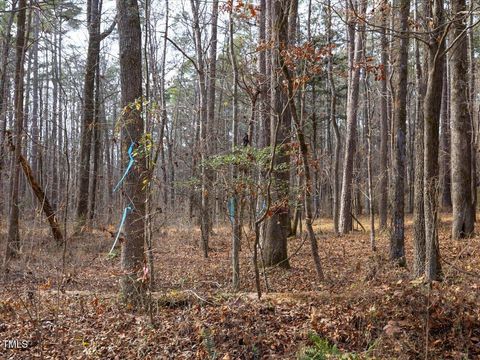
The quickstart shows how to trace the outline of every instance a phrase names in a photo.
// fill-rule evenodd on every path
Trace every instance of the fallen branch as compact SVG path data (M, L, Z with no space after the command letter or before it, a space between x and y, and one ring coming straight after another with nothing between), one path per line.
M352 212L351 215L351 216L362 229L365 233L366 231L365 227L361 224L361 223L353 214Z
M479 279L480 277L480 273L478 273L470 272L460 268L446 260L445 258L441 257L441 261L442 261L457 271L464 274L472 277L476 279Z
M42 209L48 221L54 238L57 243L63 243L63 236L60 225L57 220L55 213L45 193L38 182L36 180L32 170L28 162L23 155L20 154L20 156L18 160L29 183L34 193L42 207ZM15 151L15 145L13 144L12 135L10 131L6 131L9 146L11 151Z

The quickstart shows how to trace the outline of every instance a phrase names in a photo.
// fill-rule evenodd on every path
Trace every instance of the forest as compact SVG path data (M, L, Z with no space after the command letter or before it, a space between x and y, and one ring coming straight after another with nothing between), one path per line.
M476 228L480 175L480 2L471 0L0 0L0 359L480 359L480 237Z

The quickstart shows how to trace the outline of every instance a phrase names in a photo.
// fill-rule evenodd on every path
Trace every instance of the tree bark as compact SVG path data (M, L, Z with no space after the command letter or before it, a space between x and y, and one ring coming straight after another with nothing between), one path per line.
M335 144L333 164L333 210L332 208L333 214L334 230L337 235L339 232L340 184L340 163L341 137L339 127L337 121L337 111L336 113L337 99L335 81L333 75L333 53L331 49L328 58L327 73L330 93L329 116L330 123L333 127L335 136ZM328 14L327 23L327 36L328 46L332 46L332 14L331 5L329 0L327 4L327 10Z
M32 51L33 61L33 73L32 90L33 94L32 109L32 130L32 147L31 158L32 170L34 174L38 174L39 150L39 126L38 128L39 114L38 100L39 94L39 80L38 57L38 39L40 28L40 19L39 10L35 8L34 13L34 34L33 34L35 41Z
M423 276L425 269L425 225L424 202L424 145L424 129L423 102L425 94L425 83L420 56L419 40L415 39L415 87L416 91L415 110L416 115L415 124L415 169L414 202L414 213L413 226L414 230L413 243L414 247L413 272L416 277ZM415 20L418 20L418 4L415 0Z
M398 33L395 46L396 52L395 67L394 71L393 106L395 134L394 150L393 177L394 197L392 205L392 219L393 227L390 239L390 259L403 266L405 265L404 228L404 208L405 186L406 164L406 129L407 107L408 73L408 51L409 35L408 37L409 26L408 21L410 9L410 0L398 0L394 3L394 7L398 9Z
M370 222L370 243L372 251L376 251L376 237L375 224L373 179L372 162L373 158L372 149L372 141L371 108L371 91L369 81L369 74L367 73L364 78L365 92L364 117L366 130L367 144L367 180L368 202L368 207Z
M388 117L387 91L388 65L388 41L386 31L388 12L388 1L385 0L383 4L382 19L382 29L380 30L381 54L382 71L383 71L382 77L380 81L380 89L381 93L380 104L381 119L380 126L380 160L379 207L379 226L381 230L385 230L387 226L388 198Z
M275 171L274 187L272 191L272 208L271 214L264 223L264 234L262 242L265 267L277 265L283 268L290 268L287 253L287 237L290 231L288 198L289 186L289 158L286 153L285 144L289 142L289 133L291 126L290 118L285 106L285 100L283 94L283 77L281 71L280 53L288 44L288 17L291 0L274 0L272 4L272 17L271 32L273 44L271 60L271 102L273 114L271 118L271 133L270 138L276 140L278 148L278 153L275 158L276 167L282 167ZM277 121L280 122L277 137L274 133Z
M144 123L140 112L134 104L141 101L142 95L142 72L140 15L137 0L116 0L118 21L121 89L121 102L124 110L122 118L123 128L122 142L123 154L126 154L131 143L141 143L144 128ZM125 224L125 240L122 244L121 266L124 274L121 280L122 294L125 302L135 305L140 305L143 298L145 287L143 282L137 280L145 264L144 243L144 224L146 195L143 191L144 182L149 180L144 178L147 174L145 159L139 156L125 180L125 204L131 206L132 211L127 217Z
M347 104L347 132L345 142L345 154L343 166L342 191L340 201L339 228L339 233L344 234L352 231L352 197L353 163L356 149L357 125L357 113L359 94L360 64L363 52L363 33L366 26L361 20L355 33L354 53L352 61L349 67L350 80L349 82ZM360 17L363 17L366 11L366 1L362 0L360 13Z
M438 184L439 122L443 81L444 42L446 35L443 25L443 0L434 0L431 13L432 19L428 44L428 78L424 103L424 203L425 225L425 276L428 281L439 279L441 275L441 269L438 239L438 197L439 193Z
M444 67L442 101L440 117L441 131L440 129L441 137L440 171L442 188L441 186L442 195L441 196L443 209L449 211L452 209L451 187L451 144L450 120L449 101L450 103L449 94L449 78L448 74L449 70L449 60L445 58Z
M77 199L78 197L76 212L76 232L81 231L86 223L88 211L90 173L90 162L93 126L95 114L94 94L95 84L95 75L100 48L100 26L101 16L99 6L99 0L88 0L88 9L87 18L89 38L85 71L83 100L82 131L81 135Z
M17 23L16 48L15 77L14 107L15 115L15 139L14 166L10 186L10 213L8 227L6 258L7 261L19 254L20 248L19 217L19 191L21 158L22 157L21 150L23 133L24 113L24 68L25 48L26 18L27 4L26 0L19 0L18 6Z
M8 97L7 88L8 90L8 81L7 70L9 61L9 57L11 45L11 30L14 18L15 18L15 3L12 3L11 12L5 28L5 35L2 44L2 57L0 79L0 121L1 125L0 132L0 184L3 185L4 170L5 164L5 146L4 148L5 133L7 129L7 119L6 112ZM3 214L8 206L7 200L8 194L0 194L0 214Z
M207 129L206 127L207 137L206 143L207 149L207 154L211 154L216 151L215 130L215 100L216 96L217 58L217 38L218 12L219 4L218 0L213 0L212 6L211 35L209 47L210 47L209 51L208 76L206 87L207 95ZM213 219L212 212L209 212L208 223L208 231L213 232ZM215 175L211 172L207 172L207 180L208 184L212 184Z
M260 91L259 96L259 120L260 126L259 143L259 147L263 148L269 145L270 141L270 133L269 118L268 114L270 110L268 98L268 88L267 83L268 79L267 72L267 49L262 49L259 53L258 59L259 79L259 87ZM267 9L266 0L260 0L260 8L259 39L259 44L263 44L267 41L266 34L266 13Z
M53 31L52 38L52 63L51 74L53 87L52 90L52 119L50 151L50 167L49 172L51 176L50 197L52 206L56 212L58 204L58 142L57 144L59 130L58 115L58 74L57 40L58 34Z
M469 51L468 57L469 67L469 108L471 119L472 141L471 150L472 148L472 179L471 183L472 187L472 203L474 221L476 221L477 205L477 153L479 146L478 142L479 120L480 110L478 107L476 92L476 68L474 33L475 32L474 21L474 16L475 0L470 0L469 2L469 12L470 10L469 21L468 39Z
M205 164L208 157L207 129L207 92L205 66L202 45L202 37L199 20L199 4L197 0L190 0L193 18L193 28L196 53L199 94L200 135L201 169L201 211L200 216L201 238L201 247L205 258L208 258L209 236L210 231L209 206L208 171Z
M96 214L95 215L97 199L97 189L98 175L101 155L101 129L100 122L101 100L100 63L100 56L98 56L96 64L95 77L94 113L94 119L92 124L93 132L91 150L91 157L93 157L93 166L91 174L89 194L90 194L89 209L89 221L94 221Z
M231 207L232 213L229 214L232 225L232 285L234 290L238 290L240 283L240 270L239 255L241 230L240 221L240 200L239 195L236 189L236 184L238 173L237 165L232 165L231 172L231 179L234 189L231 200L232 202ZM238 132L238 67L234 45L234 28L232 12L234 8L231 8L229 12L229 55L232 68L233 83L232 102L232 136L231 147L232 153L236 152Z
M451 79L451 142L452 152L451 156L452 178L452 203L453 207L452 238L457 239L470 236L474 230L474 215L472 193L472 174L471 170L472 162L471 153L472 155L471 144L472 133L471 118L469 113L468 64L468 47L465 16L466 6L465 0L452 0L452 9L455 16L453 38L458 39L456 44L452 50L451 59L452 68Z

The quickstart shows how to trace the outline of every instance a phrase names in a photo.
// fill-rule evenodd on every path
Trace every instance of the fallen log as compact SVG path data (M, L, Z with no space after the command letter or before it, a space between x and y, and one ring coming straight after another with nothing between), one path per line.
M20 163L23 171L36 197L40 204L49 224L54 238L57 243L63 243L63 235L60 226L55 215L55 212L52 207L45 193L40 185L36 180L30 165L27 160L24 156L20 154L20 158L18 160ZM11 151L15 151L15 146L13 143L11 131L7 131L6 133L9 145Z

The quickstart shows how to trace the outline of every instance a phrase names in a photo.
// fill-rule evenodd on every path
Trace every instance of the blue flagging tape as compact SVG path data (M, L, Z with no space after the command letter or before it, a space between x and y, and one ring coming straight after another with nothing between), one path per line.
M230 197L228 201L229 219L232 224L233 224L235 218L236 204L236 200L234 197Z
M124 225L128 213L132 211L132 207L130 206L128 206L124 209L122 217L117 233L114 243L109 253L110 254L112 253L117 243Z
M133 142L132 142L128 150L129 162L125 171L123 175L113 190L113 192L117 191L120 186L125 179L132 167L135 161L135 160L133 156L133 151L135 143Z

